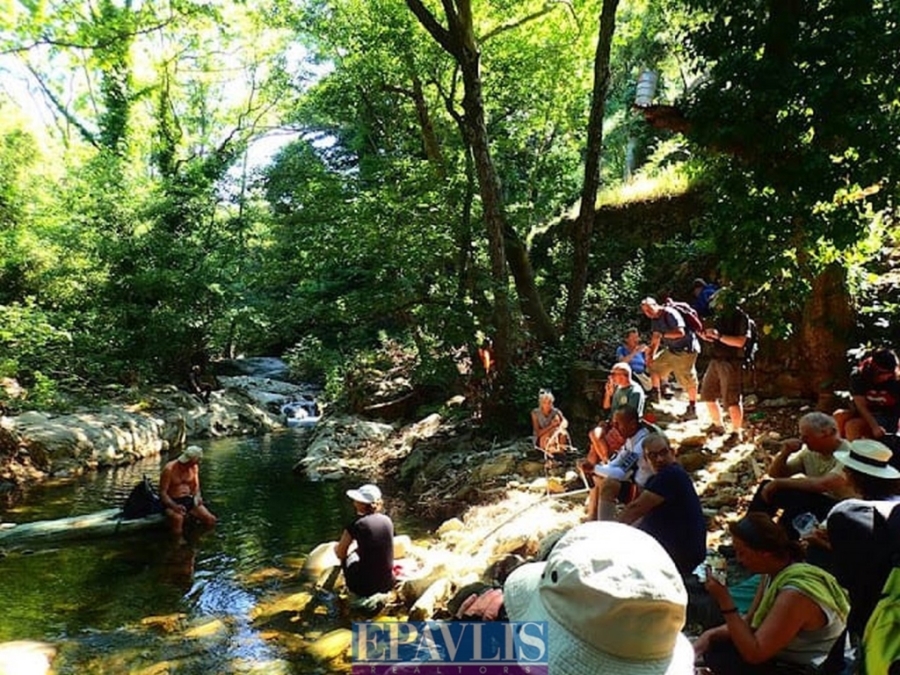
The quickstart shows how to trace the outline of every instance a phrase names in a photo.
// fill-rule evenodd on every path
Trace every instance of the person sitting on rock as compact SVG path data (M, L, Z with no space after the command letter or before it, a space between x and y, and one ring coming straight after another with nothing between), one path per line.
M880 440L887 436L896 436L900 419L900 380L898 380L898 358L892 349L877 349L854 369L850 377L850 390L853 405L851 410L839 410L834 413L842 434L849 442L863 437ZM892 438L887 442L889 446L896 441Z
M394 530L392 520L381 512L382 494L377 485L367 484L355 489L349 490L345 493L353 502L357 517L344 530L340 539L335 545L335 553L340 562L347 588L355 595L365 597L390 591L394 584L393 569L393 544Z
M625 440L616 457L603 465L586 461L581 464L582 471L593 480L594 485L589 494L587 509L587 520L614 520L617 501L629 501L635 486L642 487L650 477L651 472L643 460L642 453L643 441L650 432L648 427L642 425L637 410L631 406L625 405L618 410L613 418L612 426Z
M646 395L640 385L633 381L631 367L625 363L618 363L611 367L610 375L605 385L602 405L604 412L604 418L589 434L590 448L587 461L592 464L605 464L624 445L625 439L610 422L618 410L627 405L637 409L639 417L643 416Z
M631 327L626 330L623 340L623 344L619 345L616 350L617 362L629 365L633 379L637 380L645 391L649 391L652 387L651 377L647 373L646 354L649 346L642 343L638 329Z
M550 390L542 389L538 396L538 407L532 410L531 417L533 427L534 445L548 455L560 454L569 444L567 430L568 422L562 412L554 406L555 397Z
M643 456L653 473L638 497L625 506L618 518L619 522L635 526L653 536L669 554L682 576L687 577L703 561L706 553L706 523L699 498L690 475L676 462L676 453L663 433L653 432L643 440Z
M188 375L189 390L204 403L209 403L211 393L213 389L212 385L204 381L201 376L201 369L199 365L193 365Z
M851 611L848 620L848 630L854 638L862 638L867 621L882 595L882 588L894 564L892 556L900 547L900 472L891 465L891 450L882 443L867 439L858 439L836 454L836 459L843 467L848 480L862 499L843 500L830 511L827 518L827 542L831 550L835 577L847 589L851 599Z
M200 447L193 445L187 447L176 459L168 462L162 470L160 480L160 497L171 531L176 535L182 535L185 520L190 517L211 528L218 520L206 507L200 491L199 466L203 453Z
M801 439L787 439L781 443L781 448L768 468L769 479L761 484L748 507L749 511L761 511L773 516L781 509L780 522L791 538L797 539L800 535L793 526L794 517L802 513L812 513L820 521L824 521L832 507L840 500L854 496L854 491L835 456L836 451L849 450L849 443L840 437L835 419L823 412L810 412L801 417L798 426Z
M798 542L790 540L784 530L763 513L750 514L729 526L738 562L749 572L762 575L756 595L745 617L740 614L727 587L708 574L705 586L725 618L725 624L703 632L694 644L694 649L714 675L751 675L803 672L817 672L813 665L825 658L844 630L850 606L847 594L834 577L821 568L801 562L804 551Z

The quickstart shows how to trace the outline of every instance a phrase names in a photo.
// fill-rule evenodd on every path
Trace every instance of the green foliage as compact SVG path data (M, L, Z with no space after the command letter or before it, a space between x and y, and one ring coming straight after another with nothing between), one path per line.
M345 356L335 349L327 347L320 339L313 336L306 336L285 352L284 358L290 367L292 377L298 380L323 384L327 382L330 374L339 372L341 366L345 360Z
M725 152L709 163L710 184L713 189L701 232L720 257L723 276L760 293L770 316L781 317L780 331L791 330L783 320L796 313L816 273L838 252L845 252L867 236L874 215L895 210L900 168L895 138L900 137L900 109L895 78L900 49L900 34L889 27L900 24L900 6L895 2L850 3L833 0L804 4L774 3L764 12L759 5L737 2L711 3L706 0L689 0L685 4L698 13L685 32L688 51L703 76L686 98L694 137L704 147Z
M24 380L23 384L30 389L32 378L43 394L48 396L53 392L53 387L47 376L41 375L41 371L48 372L58 377L69 371L73 363L72 337L68 332L60 329L54 325L57 319L35 305L32 300L23 304L15 303L0 306L0 353L3 357L0 361L0 377L9 377Z

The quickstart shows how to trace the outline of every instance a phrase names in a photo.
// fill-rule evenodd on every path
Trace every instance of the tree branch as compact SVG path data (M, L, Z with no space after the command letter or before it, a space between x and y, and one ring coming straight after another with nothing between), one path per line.
M174 22L179 16L174 16L170 18L147 27L130 31L120 31L103 40L91 43L83 43L61 39L55 39L48 35L44 35L27 44L0 50L0 55L6 55L27 52L41 46L51 46L63 48L79 49L91 51L106 49L125 40L129 40L139 36L154 32L166 27Z
M40 75L28 61L24 61L26 67L35 79L44 94L58 113L64 117L68 123L75 127L86 141L100 151L101 146L93 133L88 130L68 109L43 80Z
M458 48L449 31L441 25L435 17L424 5L420 0L406 0L406 4L421 24L426 30L445 51L451 55L458 58Z
M562 5L566 6L574 12L570 3L566 0L559 0L547 4L541 9L529 15L503 23L487 31L480 41L482 44L488 40L504 32L515 29L540 18L548 14Z

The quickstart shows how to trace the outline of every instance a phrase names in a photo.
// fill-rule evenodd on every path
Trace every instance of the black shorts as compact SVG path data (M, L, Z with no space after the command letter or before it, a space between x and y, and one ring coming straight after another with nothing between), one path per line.
M195 497L191 495L187 495L177 498L173 498L173 500L176 504L185 507L188 513L195 508Z

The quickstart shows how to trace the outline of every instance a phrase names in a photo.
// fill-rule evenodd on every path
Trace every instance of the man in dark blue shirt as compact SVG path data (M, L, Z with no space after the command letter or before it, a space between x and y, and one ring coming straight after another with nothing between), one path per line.
M699 383L696 367L697 356L700 352L700 343L697 334L687 326L681 314L674 308L661 305L652 297L646 297L641 304L642 311L651 321L651 340L647 355L647 367L653 379L653 387L659 387L667 381L670 374L674 373L677 381L688 394L689 404L684 418L696 418L696 403Z
M700 501L690 476L677 462L666 435L660 433L654 433L647 436L643 444L643 455L653 472L645 488L637 498L626 506L618 518L620 522L633 525L653 536L670 555L682 575L687 576L704 560L706 551L706 525Z

